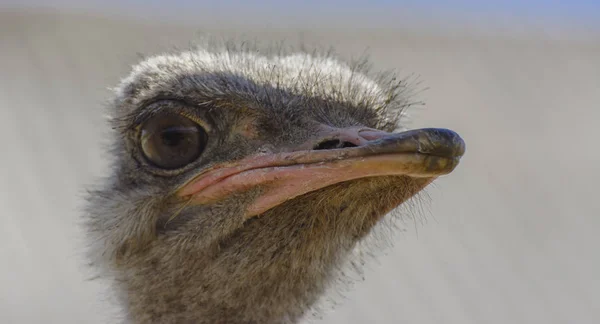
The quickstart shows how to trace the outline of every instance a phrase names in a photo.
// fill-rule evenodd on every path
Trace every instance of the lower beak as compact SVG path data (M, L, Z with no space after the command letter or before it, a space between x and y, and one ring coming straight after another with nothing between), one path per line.
M225 198L234 193L244 191L260 185L263 190L259 197L247 208L247 217L256 216L286 201L307 193L338 183L368 177L398 176L402 175L418 178L435 178L453 171L465 151L465 143L456 132L445 129L427 128L398 133L387 133L373 130L361 131L337 131L333 140L341 143L348 142L352 147L325 149L318 149L320 145L314 145L312 150L301 150L270 155L251 156L233 163L221 165L201 173L185 184L177 192L177 196L191 198L192 203L205 204ZM333 137L329 136L327 140L331 142Z

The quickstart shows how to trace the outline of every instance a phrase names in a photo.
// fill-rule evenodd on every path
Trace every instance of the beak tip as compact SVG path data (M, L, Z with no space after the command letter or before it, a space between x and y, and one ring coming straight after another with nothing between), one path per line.
M463 139L455 132L451 130L442 128L428 128L424 129L416 130L415 138L418 148L418 152L425 154L456 158L461 158L464 154L466 149L466 145Z

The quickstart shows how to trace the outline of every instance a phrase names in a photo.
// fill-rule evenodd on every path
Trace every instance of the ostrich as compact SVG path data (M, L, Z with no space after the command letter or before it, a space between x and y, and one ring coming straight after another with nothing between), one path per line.
M111 173L90 191L84 220L92 263L111 283L124 310L124 321L130 323L297 323L338 278L357 244L369 236L377 226L386 226L382 218L431 183L435 178L452 172L465 150L464 142L453 130L431 128L406 131L403 127L404 108L410 106L405 81L399 81L391 74L371 72L367 62L347 63L330 53L315 51L258 50L247 46L213 46L151 57L133 67L131 74L122 80L110 105L112 132L109 154L112 158Z

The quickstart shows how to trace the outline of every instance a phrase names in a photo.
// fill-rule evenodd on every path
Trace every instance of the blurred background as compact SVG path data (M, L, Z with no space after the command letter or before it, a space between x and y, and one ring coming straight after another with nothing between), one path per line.
M413 127L446 127L458 131L467 142L467 154L453 175L439 179L428 192L432 199L422 223L396 235L395 246L366 268L365 281L356 283L336 309L327 313L317 323L600 323L600 205L597 200L600 166L600 1L372 1L218 1L148 1L0 0L0 288L0 323L111 323L114 314L101 284L90 280L84 268L78 220L83 188L107 170L100 146L105 133L104 102L111 97L108 88L115 85L141 57L177 47L186 47L205 32L219 36L241 36L334 46L343 57L355 57L368 52L376 68L395 68L403 75L417 74L426 90L417 97L428 104L411 112Z

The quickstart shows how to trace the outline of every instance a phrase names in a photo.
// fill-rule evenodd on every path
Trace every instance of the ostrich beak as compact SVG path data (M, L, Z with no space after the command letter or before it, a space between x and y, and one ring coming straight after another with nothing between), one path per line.
M437 177L452 172L465 152L465 143L457 133L447 129L430 128L413 130L399 133L390 133L369 129L332 129L315 141L304 144L292 152L251 156L235 162L221 165L202 172L183 185L177 192L177 196L190 198L193 203L204 204L222 199L233 193L243 191L260 185L264 189L258 198L249 206L246 217L254 217L290 199L334 184L359 178L403 175L415 178L428 178L432 180Z

